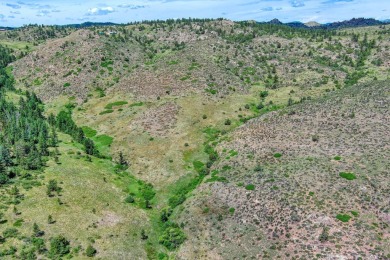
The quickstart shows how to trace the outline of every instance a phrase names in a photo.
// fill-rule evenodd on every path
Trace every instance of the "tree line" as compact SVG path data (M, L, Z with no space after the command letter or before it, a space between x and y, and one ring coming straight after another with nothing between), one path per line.
M44 106L41 100L37 97L35 93L26 92L22 94L18 102L12 102L7 99L6 91L14 91L14 80L7 65L16 59L10 49L0 45L0 185L6 184L11 179L19 175L22 171L35 170L39 170L44 166L49 154L49 147L57 147L58 141L56 129L71 135L77 141L84 145L86 154L98 156L99 154L92 140L86 138L84 134L80 128L76 126L71 117L71 112L61 112L55 118L52 114L47 120L43 114L44 110Z

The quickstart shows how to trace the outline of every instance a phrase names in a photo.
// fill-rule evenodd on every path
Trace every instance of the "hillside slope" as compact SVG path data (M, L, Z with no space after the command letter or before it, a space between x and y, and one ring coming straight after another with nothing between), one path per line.
M179 218L185 225L189 238L179 253L180 259L199 258L226 259L260 258L281 259L350 259L360 257L364 259L385 259L390 254L390 199L388 195L390 191L389 128L390 81L385 81L354 86L315 101L307 102L254 119L230 134L216 147L222 159L212 167L210 181L206 180L185 204Z
M137 25L83 29L78 30L65 37L50 40L13 64L19 87L32 89L45 101L54 100L60 96L73 96L79 104L86 101L98 91L109 93L128 93L139 99L151 99L171 95L178 96L209 92L215 93L219 96L227 95L236 91L245 92L254 84L263 84L270 88L297 87L307 95L311 95L315 88L321 90L337 88L355 83L360 80L385 79L387 75L389 48L387 27L367 29L361 28L350 31L317 31L294 29L280 25L265 25L250 23L238 23L223 21L197 22L154 23Z
M21 256L31 251L40 258L50 257L51 239L61 234L69 240L71 249L65 257L85 258L90 245L96 249L96 257L104 259L213 259L278 258L285 259L346 258L389 258L389 162L389 99L389 79L390 57L390 27L386 25L329 31L291 28L284 25L220 20L184 20L154 21L124 26L93 26L86 28L25 28L0 36L19 58L3 71L8 77L10 87L4 90L4 97L18 107L27 91L33 91L45 101L37 106L48 119L50 139L57 131L62 142L50 148L40 163L46 166L37 172L25 170L9 178L0 191L3 198L4 222L0 218L1 243L6 247L0 254ZM34 222L46 233L41 238L48 251L38 249L32 241ZM62 191L49 197L45 192L50 185L50 180L56 180ZM14 202L14 187L18 188L23 199ZM74 139L63 133L74 120L75 125L70 132ZM56 223L47 223L48 214L52 214ZM96 149L86 150L92 143ZM34 40L27 39L30 31ZM9 144L16 152L17 145Z

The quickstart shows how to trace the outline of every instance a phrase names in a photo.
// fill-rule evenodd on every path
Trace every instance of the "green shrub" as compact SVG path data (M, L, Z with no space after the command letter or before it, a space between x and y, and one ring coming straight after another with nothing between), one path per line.
M340 156L336 156L335 155L334 160L338 161L342 159L341 158Z
M144 183L139 189L140 193L144 200L152 200L154 197L156 193L153 188L153 185L148 183Z
M50 242L50 246L49 255L53 258L55 258L63 256L69 253L70 251L70 244L69 242L64 236L60 235L52 238L51 238Z
M246 187L246 190L254 190L255 189L255 185L251 184L247 184L249 185L246 185L245 189Z
M268 95L268 91L261 91L260 93L260 97L263 98L267 97Z
M229 208L229 213L233 215L235 211L235 208Z
M177 248L185 241L186 237L184 233L180 228L176 227L170 227L166 229L165 230L162 235L159 239L159 243L163 245L170 250L173 250Z
M264 104L261 103L259 104L255 107L259 110L263 109L264 108Z
M194 169L198 172L202 170L204 168L205 164L203 162L199 161L194 161L193 163Z
M32 244L39 253L44 253L47 249L46 250L45 240L42 238L32 237L31 241L32 243Z
M210 88L206 88L205 91L213 95L217 94L219 92L217 90Z
M168 203L170 207L174 208L183 203L186 199L186 198L185 194L181 193L183 194L178 194L173 196L169 198Z
M262 172L263 171L263 167L260 165L256 165L254 169L254 171L258 172Z
M15 227L21 227L24 221L23 219L19 219L15 221L13 225Z
M359 215L360 214L356 211L350 211L351 213L354 217L358 217Z
M90 245L86 248L86 256L91 257L95 256L97 252L97 250Z
M346 214L338 214L336 217L337 219L343 222L348 222L352 217Z
M135 201L134 197L130 195L129 195L125 198L125 202L128 203L134 203Z
M120 106L128 104L128 102L126 101L118 101L116 102L110 103L105 106L105 109L112 110L113 107L116 106Z
M274 156L275 158L279 158L283 156L282 155L281 153L275 153Z
M113 65L114 62L110 60L105 61L101 62L101 66L104 67L108 67L109 65Z
M133 107L142 106L145 104L142 102L137 102L139 103L134 103L129 105L129 107Z
M321 242L325 242L329 240L329 229L326 227L324 227L321 234L320 233L319 240Z
M6 228L3 232L3 237L6 238L14 238L18 236L19 232L16 228Z
M160 219L162 222L166 222L168 221L170 216L172 215L173 211L171 207L167 207L163 209L162 209L160 217Z
M352 180L356 179L356 177L353 173L341 172L340 172L339 176L348 180Z
M111 110L106 110L99 113L99 115L102 115L112 113L115 111L113 110L109 109Z
M67 82L68 83L66 83L63 85L65 88L71 86L71 84Z

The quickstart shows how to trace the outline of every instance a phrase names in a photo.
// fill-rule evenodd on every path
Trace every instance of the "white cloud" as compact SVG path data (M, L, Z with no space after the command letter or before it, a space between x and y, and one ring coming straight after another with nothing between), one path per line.
M87 15L106 15L114 12L115 11L114 8L110 7L97 7L89 9Z
M137 9L146 8L146 6L144 5L140 5L126 4L122 4L117 6L120 8L123 8L135 10Z
M50 17L48 14L51 12L47 10L42 10L38 12L36 16L40 17L49 16Z

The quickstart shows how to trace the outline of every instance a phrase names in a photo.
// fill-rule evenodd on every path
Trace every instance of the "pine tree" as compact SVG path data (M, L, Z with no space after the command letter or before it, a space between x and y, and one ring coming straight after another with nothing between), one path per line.
M57 147L58 141L58 136L56 130L56 128L54 127L51 128L50 144L51 147Z
M48 221L47 219L48 224L53 224L54 222L52 215L48 215Z
M119 153L119 165L124 166L122 167L126 168L128 167L128 163L125 159L121 150Z
M38 237L42 236L44 233L42 230L41 231L39 227L35 222L33 225L33 236Z
M6 174L6 169L2 161L0 161L0 185L6 184L7 183L9 178L8 177L7 172Z
M5 146L4 145L0 145L0 160L4 165L6 167L12 166L12 161L9 149Z

